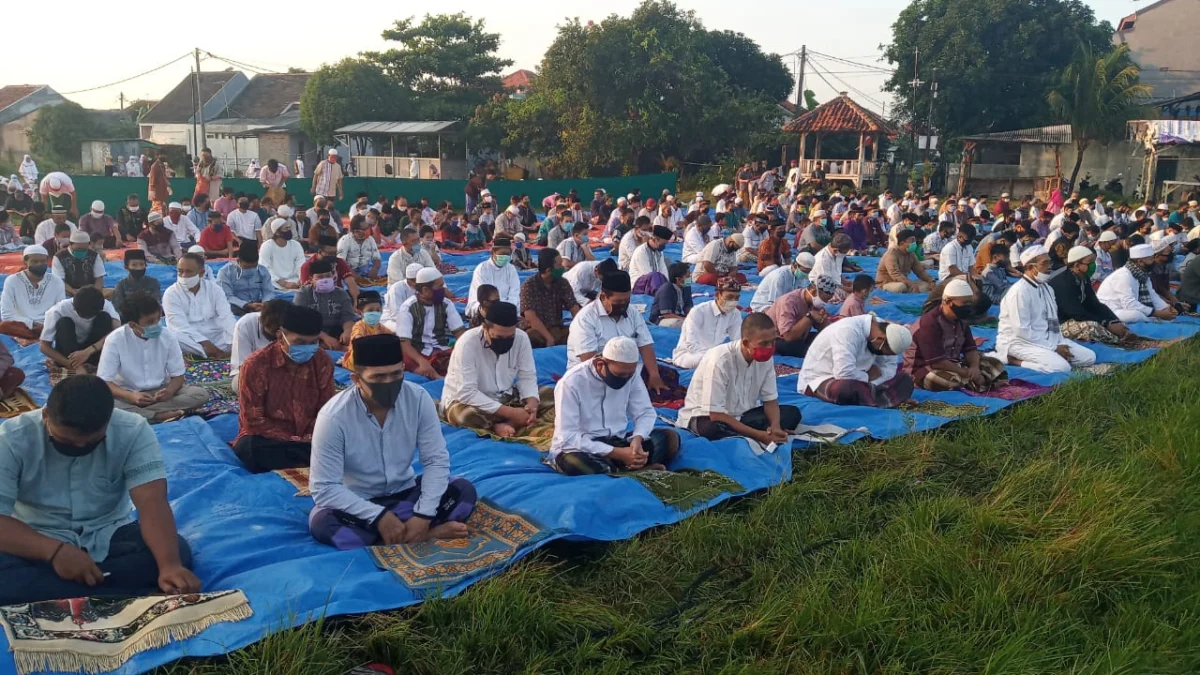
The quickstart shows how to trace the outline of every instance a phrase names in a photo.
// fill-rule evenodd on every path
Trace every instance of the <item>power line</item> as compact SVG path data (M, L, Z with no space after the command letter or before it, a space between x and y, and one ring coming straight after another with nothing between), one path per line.
M849 90L857 94L868 102L874 103L876 107L883 108L883 103L859 89L855 88L847 82L836 75L834 75L826 69L826 74L830 74L832 77L843 85ZM821 64L818 59L809 59L813 64L814 71L821 75L821 70L825 68L824 64ZM822 75L822 79L829 85L828 81ZM834 91L839 91L836 87Z
M274 70L242 62L226 57L219 56L205 50L206 55L220 61L227 63L236 67L243 68L253 71L259 74L279 74L279 71Z
M890 74L894 72L894 69L887 68L870 64L866 64L839 57L834 56L810 50L809 53L848 65L856 66L863 69L876 70L880 72Z
M68 92L63 92L62 95L66 96L90 92L125 83L163 69L174 64L179 61L192 55L190 52L182 55L176 58L171 61L133 76L110 83L85 89Z

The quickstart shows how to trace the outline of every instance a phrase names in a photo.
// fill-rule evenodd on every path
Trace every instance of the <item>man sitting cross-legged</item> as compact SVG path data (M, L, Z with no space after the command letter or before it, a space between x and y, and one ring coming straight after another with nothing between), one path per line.
M497 300L486 309L483 324L464 332L451 355L441 400L446 420L452 425L489 430L502 437L517 435L520 430L533 426L539 419L553 408L553 390L549 387L539 389L530 339L526 332L517 328L517 311L515 305Z
M180 417L208 401L208 392L200 387L184 384L185 367L182 352L173 333L161 326L162 310L159 301L154 296L138 293L126 299L125 324L108 334L99 362L97 375L108 383L117 408L138 414L149 420L160 422Z
M465 537L468 531L465 522L475 507L476 490L467 479L450 477L450 459L433 398L419 385L404 382L404 367L399 337L383 333L354 340L355 370L351 376L353 386L337 395L320 410L314 431L310 484L315 505L309 517L310 532L320 542L344 550L384 544L388 545ZM416 476L412 462L419 457L423 472Z
M620 336L607 340L600 355L592 356L569 369L555 387L555 430L547 462L565 475L608 474L637 469L664 469L666 464L678 452L680 441L674 429L654 428L656 417L646 385L638 375L640 355L638 345L632 338ZM631 421L633 425L632 434L626 431Z
M167 497L166 475L158 441L145 420L131 413L115 409L109 388L99 377L83 375L66 378L52 389L45 407L7 421L0 429L0 580L0 606L49 600L103 596L142 596L157 593L196 593L202 584L190 570L192 552L178 533Z
M204 358L221 359L227 358L231 347L236 320L232 313L228 299L218 283L204 279L205 261L203 256L191 252L182 256L177 264L177 281L165 290L162 302L166 316L167 327L173 331L185 353Z
M1091 282L1092 276L1096 270L1097 252L1083 246L1075 246L1069 250L1066 269L1050 280L1049 285L1054 292L1060 326L1063 336L1069 339L1116 344L1137 339L1109 307L1099 300Z
M742 285L731 276L717 280L716 299L695 305L683 322L680 338L672 354L672 362L679 368L692 369L697 367L710 349L727 341L736 341L741 333L742 316L737 307Z
M784 442L800 423L802 415L796 406L779 404L773 357L777 333L773 321L764 313L750 313L740 325L740 339L712 348L704 355L689 386L685 403L675 424L711 441L736 435L751 438L764 445Z
M45 314L45 324L41 335L40 350L45 356L57 365L65 368L78 369L86 364L97 365L105 338L117 325L117 312L98 289L89 286L79 290L74 297L62 300Z
M907 372L897 372L900 358L912 343L911 331L903 325L879 322L870 314L846 318L833 323L819 333L808 350L798 380L797 391L833 404L893 408L908 400L913 390L913 379Z
M975 292L967 281L960 277L948 282L943 291L941 304L924 313L913 328L913 343L905 353L905 370L911 373L916 386L933 391L949 391L967 388L980 393L1007 382L1008 377L1003 364L997 359L980 355L968 322L959 315L967 316L974 310Z
M334 395L333 360L319 345L322 319L317 310L290 304L284 311L277 340L250 355L242 364L239 373L239 434L234 443L234 450L248 470L255 473L309 465L313 426L319 410Z
M460 337L464 330L463 320L453 302L446 297L445 282L441 273L435 267L422 268L417 277L414 296L405 301L399 309L396 324L396 335L400 337L404 356L405 368L430 379L439 379L445 375L451 353L450 337Z
M535 349L567 343L569 331L563 320L564 310L574 316L581 311L570 283L564 279L563 258L556 249L545 248L538 252L538 273L526 281L521 287L519 296L523 313L521 325L528 334Z
M1055 295L1049 284L1051 263L1048 253L1041 245L1034 245L1022 251L1021 258L1024 274L1008 291L1001 302L997 335L997 356L1011 365L1022 366L1041 373L1068 372L1074 367L1085 367L1096 363L1095 352L1064 337L1061 331Z
M44 327L45 316L48 311L66 297L63 280L52 274L48 274L48 254L46 249L39 245L29 245L23 251L24 270L7 278L0 293L0 333L14 337L21 346L27 346L40 338Z

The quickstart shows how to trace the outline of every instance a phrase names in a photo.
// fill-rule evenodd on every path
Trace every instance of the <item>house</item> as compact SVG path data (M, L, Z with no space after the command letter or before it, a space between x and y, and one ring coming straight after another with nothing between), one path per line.
M1200 45L1195 38L1200 32L1200 0L1159 0L1121 19L1113 38L1113 43L1128 45L1132 59L1141 67L1141 82L1154 88L1152 97L1156 99L1170 99L1200 90Z
M531 90L531 82L536 73L526 69L520 69L507 75L502 78L502 85L504 89L508 94L510 98L521 99L526 97Z
M1159 102L1155 104L1161 113L1161 119L1170 120L1200 120L1200 90L1187 95Z
M63 103L65 99L50 87L43 85L8 85L0 88L0 159L10 162L20 162L25 154L30 153L30 143L28 133L42 108Z

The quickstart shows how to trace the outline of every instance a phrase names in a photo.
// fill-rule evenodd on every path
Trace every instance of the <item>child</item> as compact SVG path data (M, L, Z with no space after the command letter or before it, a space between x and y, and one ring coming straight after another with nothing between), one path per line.
M365 290L359 293L356 305L362 317L352 328L350 343L347 347L341 363L342 367L353 371L353 340L362 337L381 334L389 334L393 332L380 323L382 315L382 301L379 291Z
M158 299L161 295L160 281L151 276L147 275L147 262L146 253L139 249L127 249L124 253L124 266L128 273L126 277L117 282L112 298L112 303L118 314L123 316L129 298L136 293L144 293Z
M650 322L663 327L674 328L680 328L693 305L692 290L688 283L691 273L691 268L687 263L675 262L668 267L668 272L671 278L671 283L665 283L661 285L655 294L650 313Z
M526 246L527 237L525 233L517 233L514 237L514 243L510 261L518 270L525 270L534 269L535 265L533 261L529 250Z
M466 235L458 223L452 220L448 220L440 225L442 245L449 250L463 249L467 241Z
M874 279L867 275L857 275L854 280L851 293L842 304L838 316L843 318L863 315L867 313L865 303L875 286Z
M465 248L472 249L485 247L486 239L484 231L478 222L474 220L469 220L466 230L466 235Z
M477 290L477 296L479 303L479 309L475 314L471 321L469 328L481 326L491 304L499 300L499 291L494 285L486 284L481 284Z
M980 287L983 293L990 299L993 304L999 304L1010 285L1009 276L1009 270L1010 248L1002 241L992 244L990 252L991 259L989 264L983 269Z

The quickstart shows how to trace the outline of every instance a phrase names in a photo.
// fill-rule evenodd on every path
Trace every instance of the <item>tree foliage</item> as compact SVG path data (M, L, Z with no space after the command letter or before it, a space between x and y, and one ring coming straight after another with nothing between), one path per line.
M42 107L27 133L33 153L49 160L54 164L65 166L77 166L81 156L81 142L85 139L106 134L106 129L101 127L94 113L71 101L67 101L58 105Z
M366 120L383 121L395 121L411 119L414 111L410 93L387 77L374 65L363 60L348 58L334 65L321 67L310 77L300 101L301 129L317 143L330 144L334 143L334 131L339 127Z
M710 161L725 155L750 152L755 146L777 143L782 119L777 103L786 96L792 82L779 56L765 53L740 33L706 31L695 15L665 0L646 0L628 17L612 15L597 25L572 21L560 26L556 39L546 52L530 94L524 99L496 99L479 111L472 124L474 133L500 145L507 154L526 153L543 158L551 175L627 174L659 170L664 162Z
M393 26L382 33L383 39L400 44L388 51L363 53L362 57L374 64L398 86L413 92L420 119L429 120L465 120L471 117L477 108L502 91L500 71L512 65L512 61L496 57L500 39L499 34L486 32L483 20L471 20L465 13L428 15L418 25L412 17L396 21Z
M1078 0L913 0L893 24L893 39L883 54L896 69L884 87L900 99L895 109L900 118L909 121L915 105L917 127L934 127L943 137L1037 126L1049 123L1051 115L1045 96L1071 59L1079 42L1101 52L1109 45L1113 29L1107 22L1097 23L1092 9ZM915 91L909 83L914 77L913 48L919 49L919 79L926 83ZM936 68L938 98L930 120L930 81Z
M1075 185L1085 152L1093 142L1106 143L1124 138L1127 122L1137 118L1142 111L1141 101L1150 95L1152 88L1139 82L1139 68L1131 62L1127 45L1121 45L1099 54L1088 44L1079 44L1074 60L1063 70L1058 86L1049 92L1046 100L1054 114L1062 121L1071 124L1073 142L1076 148L1076 160L1069 183Z

